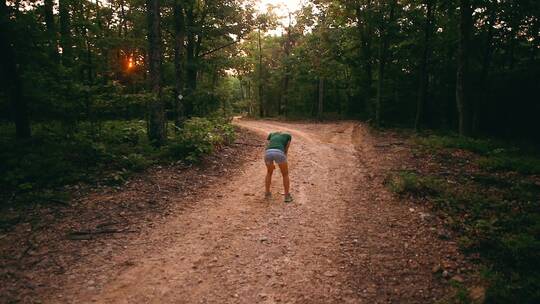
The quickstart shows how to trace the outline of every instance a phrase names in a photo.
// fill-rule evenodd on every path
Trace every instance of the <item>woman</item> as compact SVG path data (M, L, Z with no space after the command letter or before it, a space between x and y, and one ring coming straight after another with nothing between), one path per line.
M265 187L266 191L265 198L270 198L271 196L270 188L273 171L275 167L274 162L277 163L282 174L285 196L284 202L287 203L292 202L293 199L289 191L289 180L287 158L287 154L290 144L292 138L290 134L283 132L273 132L268 135L268 145L267 145L264 157L267 169L267 173L265 181Z

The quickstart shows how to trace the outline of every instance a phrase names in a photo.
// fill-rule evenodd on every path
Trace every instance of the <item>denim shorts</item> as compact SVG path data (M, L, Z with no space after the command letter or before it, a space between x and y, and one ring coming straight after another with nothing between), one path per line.
M287 158L286 154L282 151L278 149L267 149L265 153L264 159L266 164L271 164L274 162L278 163L276 164L280 164L286 162L287 162Z

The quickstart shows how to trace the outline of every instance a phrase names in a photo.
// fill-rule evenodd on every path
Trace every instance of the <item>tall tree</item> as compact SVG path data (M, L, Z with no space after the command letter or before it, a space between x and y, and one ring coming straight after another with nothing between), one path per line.
M318 85L318 95L317 114L317 119L320 121L322 121L323 110L324 100L324 85L325 81L324 80L324 76L319 76Z
M291 32L292 28L291 21L291 14L289 11L288 15L289 21L287 28L286 38L284 40L284 48L283 46L284 54L284 67L283 84L278 106L278 115L287 114L288 92L289 88L290 68L289 59L293 41L292 42Z
M259 27L257 31L258 47L258 89L259 109L259 113L260 117L264 117L266 114L266 106L264 98L264 93L263 88L264 90L263 77L262 52L261 33L261 29L259 24Z
M385 18L385 13L383 8L381 8L381 21L379 29L381 38L379 49L378 76L377 87L377 91L375 109L375 122L377 127L379 127L381 122L381 115L382 99L384 84L385 70L388 54L391 26L394 21L395 11L397 0L392 0L388 5L389 15L388 13L388 18Z
M153 144L157 146L163 145L166 140L166 119L162 97L161 78L161 67L162 61L161 44L160 21L160 0L146 0L148 32L148 52L149 78L150 88L153 95L152 99L148 103L148 135Z
M71 5L71 0L59 0L59 14L60 34L60 38L62 50L62 63L66 66L70 66L73 58L73 41L71 31L71 19L70 15Z
M174 27L175 31L174 52L175 80L174 104L175 106L175 126L180 127L185 118L185 114L183 102L184 86L184 71L182 65L184 54L184 47L186 26L185 24L184 9L182 4L183 0L175 0L174 7Z
M11 102L10 102L13 115L13 120L16 127L16 134L17 138L29 138L31 135L30 121L28 116L27 101L23 94L22 81L17 62L16 54L13 48L13 34L11 30L9 11L6 1L1 0L0 5L0 64L2 79L2 83L5 87L7 95Z
M494 48L493 41L494 31L494 27L496 19L496 15L497 1L493 0L487 0L486 6L487 14L488 16L484 26L484 44L482 53L482 57L480 77L480 81L481 95L479 99L473 102L472 132L477 133L480 126L480 118L479 118L481 109L487 105L487 100L489 88L489 74Z
M186 116L190 117L193 112L193 104L194 94L197 87L197 66L196 47L198 38L197 37L198 30L196 20L196 8L194 0L188 0L186 3L186 16L187 34L186 57L186 86L187 88L186 93L187 97L185 107Z
M468 90L470 78L469 77L469 54L472 26L472 10L470 0L460 0L460 5L459 38L457 60L456 91L456 100L459 118L459 134L463 136L467 136L471 135L472 127L471 102Z
M44 0L44 18L46 26L47 32L47 37L49 45L49 51L54 60L58 59L57 58L56 31L56 27L54 17L54 12L53 10L54 4L53 0Z
M371 103L371 89L373 81L372 56L372 38L373 34L372 19L373 12L372 11L372 0L365 0L358 2L355 8L360 47L359 46L361 64L364 74L362 78L361 76L362 82L363 100L367 110L371 115L373 111Z
M416 113L414 127L417 131L420 127L422 122L423 114L427 99L429 84L429 70L428 72L431 47L431 40L434 17L433 7L435 4L435 0L424 0L423 3L426 11L425 16L422 51L420 60L419 75L419 86L418 91Z

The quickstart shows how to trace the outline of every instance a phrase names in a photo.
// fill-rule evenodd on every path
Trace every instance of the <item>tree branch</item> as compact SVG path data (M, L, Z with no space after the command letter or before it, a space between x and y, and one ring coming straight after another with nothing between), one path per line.
M198 56L200 58L210 54L227 47L237 43L241 40L239 39L237 39L237 40L227 44L221 46L212 50L206 52Z

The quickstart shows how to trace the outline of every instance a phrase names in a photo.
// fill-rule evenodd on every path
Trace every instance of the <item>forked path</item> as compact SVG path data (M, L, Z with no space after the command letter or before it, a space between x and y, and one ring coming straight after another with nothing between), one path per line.
M429 234L416 213L392 200L377 177L381 159L373 149L373 142L364 126L351 122L316 124L283 123L264 121L238 121L239 125L259 133L262 137L272 131L285 130L293 135L289 156L292 194L295 200L290 204L283 204L281 177L276 170L273 182L273 198L269 201L263 200L264 164L262 159L246 163L242 173L221 184L212 186L191 208L169 218L166 223L158 226L136 246L127 248L123 255L136 257L137 264L129 265L102 278L99 289L88 290L79 286L66 286L63 301L77 303L89 302L104 303L418 303L433 302L444 294L444 288L431 274L432 264L443 254L434 249L445 245Z

